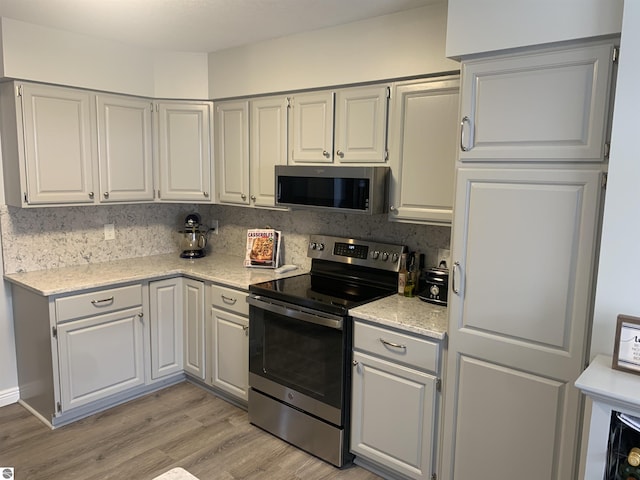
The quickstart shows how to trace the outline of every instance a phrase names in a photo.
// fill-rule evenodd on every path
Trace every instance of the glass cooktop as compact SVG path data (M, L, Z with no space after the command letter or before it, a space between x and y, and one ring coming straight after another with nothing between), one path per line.
M260 283L249 286L249 291L256 294L301 306L339 315L346 315L348 310L362 304L388 296L395 293L395 288L376 286L349 280L309 273Z

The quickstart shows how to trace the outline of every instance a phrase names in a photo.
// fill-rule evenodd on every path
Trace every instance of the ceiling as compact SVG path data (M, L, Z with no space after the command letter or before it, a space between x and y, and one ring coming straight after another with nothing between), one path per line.
M116 41L129 45L153 50L191 52L209 52L311 30L342 24L442 2L447 0L0 0L0 16L35 24Z

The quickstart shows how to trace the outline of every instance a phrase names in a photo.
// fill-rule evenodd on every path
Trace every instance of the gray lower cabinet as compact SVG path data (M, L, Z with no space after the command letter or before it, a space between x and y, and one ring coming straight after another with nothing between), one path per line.
M183 366L185 372L201 380L205 380L205 338L204 325L205 313L204 282L187 278L182 278L182 289L184 341L184 361Z
M62 411L88 404L114 394L123 392L137 386L144 385L145 381L143 329L145 320L142 314L142 306L106 314L94 316L61 324L58 328L58 349L60 373L61 403Z
M150 311L151 368L151 380L155 380L178 373L183 372L183 316L182 277L154 281L149 283Z
M438 423L440 346L437 341L384 328L356 320L354 324L354 344L352 384L351 450L356 456L356 463L375 467L390 476L413 479L429 479L435 472L435 458Z
M147 389L149 323L146 313L146 286L139 283L64 295L44 296L15 285L12 289L18 373L21 403L45 422L57 426L82 417L120 402Z
M208 383L228 396L243 403L247 402L248 390L248 344L249 312L246 292L217 285L211 285L209 290L211 303L211 309L207 328L208 348L207 352L208 378Z
M58 358L60 377L61 412L80 407L145 384L144 332L146 328L142 305L142 285L136 284L101 290L54 299L56 313Z

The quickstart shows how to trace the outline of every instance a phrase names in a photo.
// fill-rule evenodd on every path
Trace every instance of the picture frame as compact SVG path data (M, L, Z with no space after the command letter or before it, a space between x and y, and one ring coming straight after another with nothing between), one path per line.
M617 320L612 367L614 369L619 370L640 375L640 317L637 317L621 314L617 316Z

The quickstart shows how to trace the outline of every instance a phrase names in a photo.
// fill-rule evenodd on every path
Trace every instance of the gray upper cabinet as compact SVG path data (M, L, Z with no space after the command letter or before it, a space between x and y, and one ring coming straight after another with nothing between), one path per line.
M94 161L92 107L90 93L81 90L26 83L8 83L2 85L2 117L3 137L2 141L6 200L9 205L22 206L53 204L94 204Z
M288 101L286 97L279 96L253 99L250 103L250 181L251 201L253 206L262 207L274 207L275 201L275 166L287 164L288 126Z
M91 205L101 203L126 203L159 201L209 203L212 199L211 156L212 120L212 102L203 101L165 101L154 104L150 99L121 95L106 94L70 88L25 82L10 82L0 85L3 165L6 203L10 205L24 207L66 205Z
M418 223L449 224L452 218L456 153L456 139L458 131L459 76L448 76L418 81L402 82L394 85L393 104L390 120L390 163L392 175L390 186L390 207L389 220Z
M217 200L221 204L241 205L270 208L274 208L275 200L275 165L282 165L287 163L288 119L288 98L283 96L256 97L248 101L224 101L216 103L216 124L215 124Z
M295 95L291 101L291 151L289 164L316 164L385 163L387 159L387 126L389 87L385 85L346 88L335 91L324 91Z
M469 60L463 63L462 69L460 161L510 161L514 160L557 161L604 161L613 48L610 43L577 46L565 49Z
M211 144L213 117L213 106L211 102L163 101L157 103L158 173L159 199L163 201L209 203L212 198L211 166L212 162Z
M100 181L100 202L126 202L149 201L154 200L153 169L152 103L148 99L100 94L96 96L98 135L98 158Z
M215 138L217 177L217 191L219 203L243 205L249 205L250 201L249 186L249 101L226 101L216 103L215 108L216 113L215 120Z

